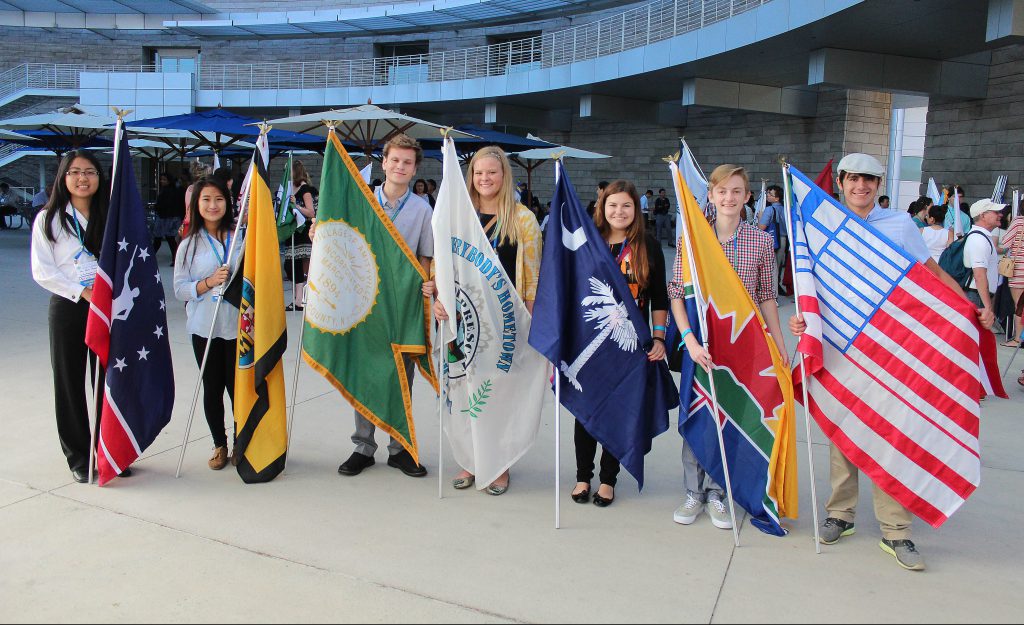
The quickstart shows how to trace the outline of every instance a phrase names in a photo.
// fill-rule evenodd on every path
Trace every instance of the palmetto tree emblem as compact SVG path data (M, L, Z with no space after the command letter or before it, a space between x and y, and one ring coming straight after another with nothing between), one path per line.
M581 304L586 307L595 307L585 312L584 319L588 322L596 322L596 327L600 332L570 366L563 361L560 368L569 381L578 391L582 391L582 387L577 377L580 371L606 340L611 337L620 349L627 352L633 352L637 349L638 336L624 304L616 300L611 286L592 276L589 281L593 295L584 298Z

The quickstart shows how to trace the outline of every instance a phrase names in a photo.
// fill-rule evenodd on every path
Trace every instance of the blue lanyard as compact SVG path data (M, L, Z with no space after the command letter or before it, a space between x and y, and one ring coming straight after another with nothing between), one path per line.
M393 224L396 221L398 216L401 212L412 195L412 191L410 189L399 202L398 208L393 214L389 216ZM386 200L383 194L383 186L377 189L377 198L382 208L385 206Z
M76 235L80 243L81 247L78 253L75 257L75 261L84 253L91 257L92 253L88 251L85 245L84 237L83 237L79 220L77 219L77 215L73 211L72 216L75 226Z
M224 248L224 255L222 255L215 244L215 240L209 235L208 231L204 230L204 233L218 261L218 267L225 265L225 257L228 253L231 243L231 232L227 234L226 242L223 244Z

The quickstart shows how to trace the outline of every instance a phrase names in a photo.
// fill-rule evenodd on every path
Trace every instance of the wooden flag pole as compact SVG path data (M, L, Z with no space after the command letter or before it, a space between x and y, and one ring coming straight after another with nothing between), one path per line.
M815 548L816 554L821 554L820 534L812 441L809 408L808 388L811 382L811 377L807 375L804 356L798 349L800 368L803 378L802 389L809 471ZM797 272L794 231L792 220L792 196L791 179L788 165L783 163L783 173L785 200L786 224L790 250L790 260L792 264L793 278L793 290L797 316L802 315L800 300L799 282L797 278Z
M708 371L709 385L713 408L712 417L715 421L715 425L724 474L735 547L740 547L739 536L731 483L731 477L725 450L723 427L718 422L718 417L720 410L713 370ZM698 319L704 348L708 349L709 341L703 295L695 265L689 226L685 218L681 218L681 241L685 246L691 278L697 299L698 313ZM678 170L678 166L673 162L669 162L678 201L681 207L686 207L683 199L682 190L679 186L678 181L681 175Z

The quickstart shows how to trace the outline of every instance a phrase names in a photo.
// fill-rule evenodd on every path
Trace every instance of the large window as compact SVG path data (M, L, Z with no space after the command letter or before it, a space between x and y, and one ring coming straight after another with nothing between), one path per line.
M509 35L492 36L488 37L489 51L489 75L498 75L532 70L541 68L542 53L540 42L540 32L532 33L520 33Z
M383 43L376 45L376 58L381 59L377 63L378 67L376 71L379 80L386 84L403 84L424 82L428 81L428 68L427 55L429 51L429 41L414 41L413 42Z
M175 72L196 73L199 61L200 53L200 49L188 48L160 48L150 50L152 64L156 66L156 71L161 72Z

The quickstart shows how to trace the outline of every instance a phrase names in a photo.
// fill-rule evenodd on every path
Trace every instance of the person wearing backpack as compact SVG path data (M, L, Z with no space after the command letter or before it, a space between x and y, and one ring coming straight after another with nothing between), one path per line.
M992 240L993 232L1002 222L1002 212L1007 206L1003 204L998 204L988 199L983 199L971 205L970 214L973 222L973 226L965 239L963 259L964 267L971 269L971 278L965 286L968 299L978 307L994 313L995 292L999 285L1000 277L998 270L999 254ZM970 236L980 234L985 236Z
M758 226L761 230L766 232L772 237L776 260L776 282L779 286L780 295L783 290L783 276L788 256L788 249L787 240L784 228L784 207L781 201L783 190L779 185L772 185L766 188L766 207L763 212Z

